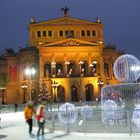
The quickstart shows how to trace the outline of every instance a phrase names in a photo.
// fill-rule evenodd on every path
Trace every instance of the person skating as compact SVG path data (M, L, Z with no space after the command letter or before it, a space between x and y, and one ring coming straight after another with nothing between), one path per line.
M45 102L41 102L37 109L37 113L36 118L37 116L38 129L37 136L41 135L40 134L41 129L42 131L42 135L44 135L44 131L45 121L46 117L45 116L45 107L46 103Z
M32 134L33 121L33 117L32 119L33 115L37 115L36 114L35 110L33 106L33 102L28 102L24 110L24 114L25 120L28 124L29 126L29 134Z

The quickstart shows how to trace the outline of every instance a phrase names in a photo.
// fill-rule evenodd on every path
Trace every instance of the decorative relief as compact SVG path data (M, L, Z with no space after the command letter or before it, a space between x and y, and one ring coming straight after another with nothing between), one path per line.
M99 44L95 43L89 42L76 39L72 38L70 38L68 39L56 42L50 43L51 44L46 44L46 46L96 46Z
M70 40L70 41L62 43L62 44L59 45L63 46L80 46L81 44L80 43L75 41L76 40Z

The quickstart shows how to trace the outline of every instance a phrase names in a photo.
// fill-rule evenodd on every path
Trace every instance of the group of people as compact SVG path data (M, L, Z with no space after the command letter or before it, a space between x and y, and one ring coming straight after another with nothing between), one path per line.
M24 108L24 114L25 120L29 126L29 134L32 135L33 121L33 115L35 116L38 124L38 127L37 136L41 135L40 134L41 129L42 131L42 135L44 135L44 129L46 117L45 116L45 108L46 102L41 102L39 106L38 106L36 111L34 108L33 102L29 102L25 105L27 106Z

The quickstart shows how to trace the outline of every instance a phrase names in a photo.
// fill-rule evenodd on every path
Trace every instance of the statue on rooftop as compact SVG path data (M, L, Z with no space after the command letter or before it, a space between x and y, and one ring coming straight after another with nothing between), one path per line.
M64 16L67 16L67 14L69 10L69 8L65 6L66 7L60 9L64 12Z

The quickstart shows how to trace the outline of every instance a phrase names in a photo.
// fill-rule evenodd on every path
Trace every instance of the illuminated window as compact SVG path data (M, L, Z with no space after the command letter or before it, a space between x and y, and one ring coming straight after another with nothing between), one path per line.
M36 71L37 71L37 67L36 64L34 64L31 66L31 70L34 69ZM31 79L34 80L36 79L37 75L35 74L31 74ZM35 73L36 73L36 72L35 72Z
M41 37L41 32L39 31L37 31L37 37Z
M26 66L25 64L23 67L23 80L27 80L27 76L25 72L27 67Z
M48 31L48 36L51 37L52 35L52 31Z

